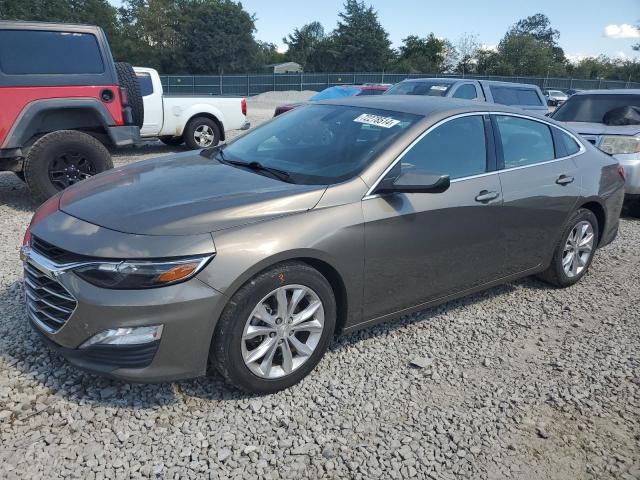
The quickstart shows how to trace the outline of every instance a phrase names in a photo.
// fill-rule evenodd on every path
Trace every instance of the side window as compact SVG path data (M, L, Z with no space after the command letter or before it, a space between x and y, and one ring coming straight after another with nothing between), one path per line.
M476 87L472 84L462 84L456 91L453 96L453 98L469 99L473 99L477 98Z
M504 161L504 169L513 168L553 160L555 156L552 134L548 126L540 122L512 116L503 116L497 115L496 120L501 139Z
M143 97L148 96L153 94L153 86L151 77L149 73L140 72L142 73L136 73L137 78L139 83L141 94Z
M22 75L41 74L45 75L66 74L100 74L105 70L100 49L96 37L92 34L46 31L0 30L0 70L9 75Z
M521 105L535 105L537 106L542 105L542 101L536 91L532 89L519 89L517 94L519 103Z
M453 179L475 175L486 172L486 147L483 117L479 115L474 115L454 119L446 122L429 133L417 143L402 157L401 168L403 172L417 169L431 173L448 175Z
M580 146L578 144L571 136L560 130L556 128L557 136L560 140L564 146L566 155L572 155L576 153L580 150Z
M534 89L513 87L495 86L490 87L495 103L507 105L534 105L539 106L543 104L537 93Z

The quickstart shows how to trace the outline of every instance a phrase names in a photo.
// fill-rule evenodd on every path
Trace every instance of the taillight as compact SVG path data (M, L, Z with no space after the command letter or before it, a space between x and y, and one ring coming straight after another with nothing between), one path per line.
M617 171L621 178L626 181L625 171L623 166L622 165L618 165Z
M119 90L120 97L121 103L124 106L129 105L127 92L126 91L124 88L120 87Z
M29 247L31 243L31 232L33 228L39 223L55 212L59 209L60 194L58 194L48 200L40 206L33 216L24 236L23 243L23 247Z
M243 115L246 116L247 114L247 106L246 99L243 98L241 102L241 110Z

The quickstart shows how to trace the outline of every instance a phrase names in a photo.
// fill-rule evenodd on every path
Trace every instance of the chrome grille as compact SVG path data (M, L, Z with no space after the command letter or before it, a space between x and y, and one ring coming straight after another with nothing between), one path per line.
M24 267L24 285L27 309L28 314L32 321L49 333L55 333L64 325L76 307L77 303L73 297L60 283L46 275L30 264L25 262Z

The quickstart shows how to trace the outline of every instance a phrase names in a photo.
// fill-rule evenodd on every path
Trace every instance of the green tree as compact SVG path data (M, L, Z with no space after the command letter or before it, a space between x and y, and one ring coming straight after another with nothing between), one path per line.
M331 48L336 52L336 67L341 70L348 71L381 71L392 56L388 34L379 22L377 12L371 7L357 0L346 0L343 11L339 13L339 20L337 29L333 32Z
M327 37L323 26L316 21L305 25L299 29L295 28L293 32L282 40L288 46L287 55L288 60L297 62L307 69L308 69L307 63L316 55L319 48L326 48L326 41Z
M555 61L559 63L566 63L566 58L563 49L557 44L561 33L556 29L552 28L549 18L545 14L538 13L520 20L516 24L512 26L508 34L529 35L551 48Z
M242 4L229 0L201 0L188 2L182 10L179 30L183 38L183 42L181 54L184 58L187 70L191 73L215 73L247 72L256 67L256 60L259 55L259 47L253 36L255 29L255 20L253 16L243 9Z
M415 35L411 35L404 39L402 44L399 49L397 58L395 62L390 68L394 71L400 71L412 73L441 73L449 69L452 65L452 57L454 50L450 43L445 39L439 39L431 32L427 37L422 38Z

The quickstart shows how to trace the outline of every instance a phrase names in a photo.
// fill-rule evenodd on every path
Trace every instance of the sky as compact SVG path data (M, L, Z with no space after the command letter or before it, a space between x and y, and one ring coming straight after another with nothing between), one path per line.
M576 60L586 56L605 55L624 58L640 58L639 52L633 51L631 45L640 42L640 33L631 26L640 24L640 0L455 0L451 1L419 0L364 0L377 10L382 24L389 34L394 47L399 46L403 38L411 34L425 36L432 32L437 36L447 38L454 43L464 33L476 34L482 44L489 47L497 45L510 25L522 18L537 13L545 13L550 19L553 27L560 31L559 43L569 58ZM273 43L284 49L282 38L298 27L315 20L321 21L327 33L336 27L339 12L342 8L344 0L241 0L245 9L256 16L256 39ZM115 5L119 5L121 0L109 0Z

